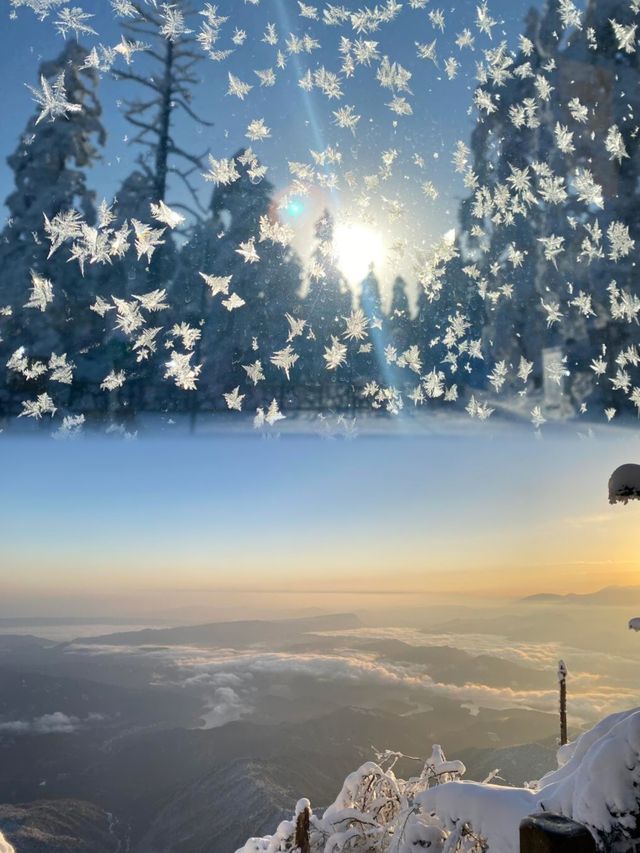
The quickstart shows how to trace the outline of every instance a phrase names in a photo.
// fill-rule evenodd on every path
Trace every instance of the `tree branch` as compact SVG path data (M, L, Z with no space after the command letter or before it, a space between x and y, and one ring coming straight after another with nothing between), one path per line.
M198 123L203 126L209 127L213 127L214 123L203 119L196 114L187 104L182 98L175 98L175 103L179 104L184 111L194 120Z
M184 172L174 167L169 167L169 172L178 176L183 182L199 210L204 214L206 214L206 209L202 204L194 188L189 180L189 176L193 171L193 169Z
M114 68L112 73L119 79L124 80L129 80L152 89L160 94L161 90L155 82L153 77L148 78L148 79L132 73L123 71Z

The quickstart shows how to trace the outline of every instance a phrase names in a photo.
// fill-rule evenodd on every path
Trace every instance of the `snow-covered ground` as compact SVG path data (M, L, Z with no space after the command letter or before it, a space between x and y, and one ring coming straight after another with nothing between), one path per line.
M460 762L447 761L437 745L418 776L404 781L394 775L395 755L389 753L377 757L380 763L368 762L348 776L335 802L320 815L311 814L309 839L312 853L338 853L342 851L387 851L397 853L416 853L426 847L434 851L488 851L492 853L517 853L519 846L519 824L529 814L544 812L564 815L588 826L600 849L609 851L629 849L629 841L637 839L638 787L640 780L640 709L636 708L608 716L573 742L558 749L558 767L524 789L460 780L466 769ZM273 853L287 849L294 838L297 818L308 802L303 800L298 804L293 820L282 822L272 836L250 839L238 853Z

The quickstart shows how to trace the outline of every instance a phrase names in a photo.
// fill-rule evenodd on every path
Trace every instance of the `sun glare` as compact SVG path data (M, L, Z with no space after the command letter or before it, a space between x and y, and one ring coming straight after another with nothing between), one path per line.
M384 240L381 233L362 223L345 222L337 225L334 235L333 241L338 267L349 283L353 286L360 283L367 275L372 266L379 273L384 262L385 254Z

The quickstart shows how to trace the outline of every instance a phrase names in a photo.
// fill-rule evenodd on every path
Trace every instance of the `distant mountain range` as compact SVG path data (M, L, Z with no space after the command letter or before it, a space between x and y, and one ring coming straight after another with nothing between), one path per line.
M562 595L549 593L539 593L520 599L521 603L542 604L552 604L557 603L583 605L618 606L640 605L640 586L621 586L611 585L591 593L582 594L572 593Z
M273 621L257 620L217 622L200 625L146 629L81 638L77 642L85 644L98 644L144 646L170 645L225 646L240 648L262 642L280 642L289 639L293 636L315 631L348 630L360 627L362 623L355 614L343 613Z
M238 721L210 730L169 729L143 732L131 730L107 743L89 742L89 736L14 739L3 746L4 765L19 769L10 780L0 776L0 801L32 803L43 793L39 783L45 779L48 800L90 798L97 810L91 823L104 838L105 813L118 816L113 830L125 849L137 853L229 853L258 831L271 830L302 794L309 797L316 808L323 809L334 799L347 773L372 757L372 744L381 748L389 746L411 755L429 753L432 743L440 742L447 753L466 762L469 779L499 765L508 781L518 783L553 765L551 741L557 725L554 715L515 709L495 711L480 708L474 716L454 701L433 695L431 711L404 716L345 707L313 720L275 725ZM107 853L109 845L83 846L79 843L75 846L17 846L18 853L44 852ZM0 830L11 840L19 838L12 813L0 811ZM37 815L30 815L27 823L31 827ZM495 750L502 750L497 764ZM53 828L54 814L47 819ZM68 813L61 805L61 818Z
M212 767L185 784L166 791L150 815L146 831L136 831L135 820L119 822L110 813L90 803L68 799L38 801L20 805L0 805L0 828L19 853L118 853L129 850L139 853L230 853L250 836L272 831L279 821L290 815L300 791L310 794L319 812L339 793L340 778L370 756L370 752L352 743L354 725L364 727L364 734L380 737L385 725L385 718L351 710L337 714L335 722L326 721L337 734L343 721L350 735L322 756L302 737L298 728L285 732L293 735L291 755L285 749L280 757L241 758ZM554 766L556 746L553 736L536 743L493 748L470 748L460 752L472 778L483 779L495 768L501 768L500 777L516 785L538 777ZM266 728L267 739L278 731ZM143 801L138 803L146 813L149 804ZM310 739L317 732L309 730Z
M468 769L467 778L481 779L498 766L505 781L519 785L553 767L557 714L521 707L488 709L460 692L468 682L498 689L545 690L554 684L555 670L441 645L413 645L391 637L343 636L339 633L362 626L355 614L305 615L295 619L231 621L155 629L145 628L79 639L76 645L17 634L0 636L0 801L0 830L20 853L228 853L251 836L271 831L303 795L320 811L334 799L346 775L387 746L409 755L430 755L432 743L440 743L449 757L462 759ZM332 677L331 670L253 671L249 691L235 685L245 716L208 728L200 728L217 695L215 681L185 689L186 680L174 663L176 646L198 646L208 650L261 648L290 657L323 655L329 660L356 657L390 671L399 666L459 688L451 697L427 680L419 692L374 680ZM546 609L515 607L513 630L520 632L526 622L536 639L549 614ZM556 623L584 620L584 615L567 610ZM415 762L400 759L401 776L416 772ZM49 730L62 719L66 730Z

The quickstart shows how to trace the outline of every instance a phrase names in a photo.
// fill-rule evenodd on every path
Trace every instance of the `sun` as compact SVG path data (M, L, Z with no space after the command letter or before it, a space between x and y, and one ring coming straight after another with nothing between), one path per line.
M352 287L360 283L365 279L371 268L380 272L385 260L385 247L382 235L373 228L362 223L352 222L337 223L333 238L333 244L337 266Z

